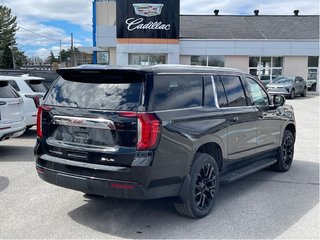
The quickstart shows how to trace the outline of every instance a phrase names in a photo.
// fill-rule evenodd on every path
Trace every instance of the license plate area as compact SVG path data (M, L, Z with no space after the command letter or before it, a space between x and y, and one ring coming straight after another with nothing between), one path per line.
M101 146L114 147L116 144L114 140L114 133L110 130L94 128L88 128L76 126L57 125L55 130L50 138L54 140L61 141L67 143L73 143L91 146Z

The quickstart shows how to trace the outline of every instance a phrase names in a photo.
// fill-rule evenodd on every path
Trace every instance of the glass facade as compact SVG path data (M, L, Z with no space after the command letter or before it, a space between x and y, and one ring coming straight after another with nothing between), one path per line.
M253 57L249 57L249 73L252 75L257 76L260 80L265 81L267 83L271 81L276 77L280 75L282 75L283 69L283 57L278 57L264 56L260 57L256 56L251 56Z
M165 64L166 62L166 55L158 54L129 54L129 65L148 65Z
M100 51L102 52L97 52L97 63L99 64L103 64L108 65L109 63L109 52L107 51L103 52L105 51Z
M308 59L308 80L318 80L319 63L319 57L317 56L309 56Z
M204 56L191 56L191 65L211 66L222 67L224 67L224 56L217 56L219 55L213 56L208 56L202 55Z

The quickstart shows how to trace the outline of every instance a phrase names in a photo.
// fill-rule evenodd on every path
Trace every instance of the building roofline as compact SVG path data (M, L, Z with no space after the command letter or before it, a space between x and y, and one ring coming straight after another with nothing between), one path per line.
M224 15L218 14L220 15L208 14L180 14L180 16L189 16L193 17L198 16L217 17L298 17L296 18L303 17L320 17L320 15L297 15L299 16L291 15L262 15L260 14L257 16L253 14L254 15Z

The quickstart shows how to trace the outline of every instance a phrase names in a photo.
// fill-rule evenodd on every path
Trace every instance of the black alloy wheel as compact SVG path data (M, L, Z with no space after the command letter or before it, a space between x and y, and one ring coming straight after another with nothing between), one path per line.
M294 153L294 145L295 141L292 132L285 130L280 150L278 156L278 161L272 166L274 170L282 172L285 172L289 170L292 164Z
M219 169L214 158L210 155L203 153L197 153L193 162L190 169L189 176L190 181L186 189L186 198L182 200L182 199L175 203L175 207L178 212L182 215L192 218L201 218L208 215L211 211L215 203L216 198L219 188Z
M195 200L198 208L202 210L204 210L210 206L210 202L214 200L215 195L216 181L216 177L214 173L214 167L209 163L208 163L203 166L198 174L195 189Z

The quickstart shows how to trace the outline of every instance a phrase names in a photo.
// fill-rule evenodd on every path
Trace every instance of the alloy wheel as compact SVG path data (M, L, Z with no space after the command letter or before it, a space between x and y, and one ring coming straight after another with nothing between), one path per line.
M203 210L209 207L211 201L215 198L216 186L216 177L215 175L214 168L210 163L206 163L200 170L197 177L195 189L195 200L196 204L199 209Z
M286 167L287 169L290 165L293 159L294 147L294 142L291 136L287 136L284 140L283 142L282 151L282 157L285 169Z

